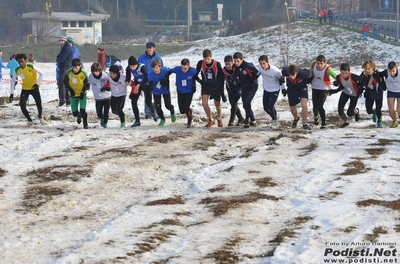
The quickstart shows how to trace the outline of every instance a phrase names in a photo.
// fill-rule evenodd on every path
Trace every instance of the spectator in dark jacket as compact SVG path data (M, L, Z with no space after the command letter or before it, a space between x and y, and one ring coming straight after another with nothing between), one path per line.
M334 15L332 10L330 8L328 11L329 24L334 24Z
M57 55L56 60L57 66L59 70L59 75L57 79L57 83L59 90L59 107L65 105L63 104L70 105L70 100L69 95L67 89L64 84L63 81L66 72L70 67L71 69L71 64L73 57L73 51L65 36L61 36L59 39L59 44L61 45L61 49L59 54Z

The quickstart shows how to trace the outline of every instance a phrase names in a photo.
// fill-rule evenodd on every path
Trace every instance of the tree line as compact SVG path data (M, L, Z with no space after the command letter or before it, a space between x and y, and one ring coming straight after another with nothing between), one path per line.
M46 12L46 2L51 4L51 10L55 12L75 12L84 11L89 9L97 13L105 13L110 15L111 19L104 24L103 30L103 34L117 32L122 35L131 35L146 34L144 24L146 19L187 20L187 0L104 0L68 0L68 4L60 0L13 0L13 1L0 1L0 22L2 26L0 29L0 43L21 42L25 42L26 35L31 33L31 25L29 19L21 19L22 13L37 12ZM195 21L197 18L197 12L202 11L207 11L212 12L212 20L217 20L218 13L217 8L217 4L223 4L223 20L238 21L240 18L245 19L254 14L259 13L273 12L277 10L283 10L284 6L280 0L192 0L192 16Z
M187 20L187 4L188 0L135 0L68 0L68 4L60 0L15 0L11 1L1 1L0 4L0 43L25 42L26 35L31 33L31 24L29 19L21 19L22 13L37 12L45 12L46 2L51 4L51 10L55 12L76 12L88 10L92 10L97 13L107 13L112 17L103 26L103 34L105 35L117 32L121 35L136 35L147 34L145 24L145 19L183 20ZM217 20L218 13L217 8L217 4L223 4L223 20L228 20L237 24L236 29L241 27L245 30L252 30L269 25L263 20L255 21L254 17L258 18L266 14L282 14L282 22L285 18L285 8L284 1L280 0L192 0L192 16L195 21L197 18L197 12L202 11L208 11L212 13L212 20ZM377 10L379 4L374 0L297 0L298 3L302 1L302 6L309 10L313 10L317 1L318 7L331 9L343 12L351 12L358 8L360 10L367 8ZM246 25L250 25L252 27L240 25L241 20ZM290 6L294 0L287 0Z

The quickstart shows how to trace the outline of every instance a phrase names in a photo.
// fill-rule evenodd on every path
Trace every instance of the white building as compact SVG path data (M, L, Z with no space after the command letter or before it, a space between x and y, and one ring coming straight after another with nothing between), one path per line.
M32 34L27 36L27 41L28 43L33 40L36 44L37 39L40 38L45 41L57 41L60 36L72 37L75 43L79 45L87 43L90 44L98 44L102 43L102 25L111 15L95 13L89 10L82 12L52 12L51 10L47 12L34 12L22 14L22 18L32 19Z

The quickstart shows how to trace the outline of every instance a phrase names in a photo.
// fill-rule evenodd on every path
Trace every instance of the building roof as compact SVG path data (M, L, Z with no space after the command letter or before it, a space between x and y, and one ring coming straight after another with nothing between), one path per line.
M49 19L51 21L101 21L110 18L110 15L106 14L95 13L92 11L88 10L84 12L50 12L50 16L48 18L46 12L34 12L26 13L22 14L22 18L35 19L41 19L45 20Z

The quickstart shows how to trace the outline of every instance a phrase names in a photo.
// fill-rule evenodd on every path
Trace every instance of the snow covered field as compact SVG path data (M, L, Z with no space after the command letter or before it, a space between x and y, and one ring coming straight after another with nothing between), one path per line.
M262 107L262 88L258 92L252 104L259 126L252 128L230 127L205 129L206 119L200 100L200 87L194 97L193 104L195 119L194 128L185 129L186 118L180 114L173 125L168 118L165 127L160 128L151 120L142 120L142 127L120 129L118 117L112 114L108 129L101 128L94 109L94 101L89 93L88 109L90 130L77 125L68 107L58 108L54 63L39 63L38 67L45 71L45 81L41 87L46 125L28 128L19 107L8 102L0 108L1 153L0 178L0 263L251 263L296 264L339 263L399 263L400 214L399 129L389 129L390 119L384 102L384 128L378 130L365 111L364 100L360 99L361 120L342 130L336 107L339 94L331 95L325 104L328 115L328 128L324 130L314 127L311 132L290 128L292 119L286 98L280 97L277 105L281 126L274 130L269 128L270 120ZM361 35L326 26L310 27L300 23L291 27L289 57L291 63L306 65L319 54L324 54L329 62L348 61L357 74L361 71L359 60L376 59L381 70L389 60L398 61L400 49L374 40L362 41ZM272 65L283 67L282 46L275 44L286 42L286 24L238 36L198 41L187 51L163 57L166 66L177 66L185 56L195 65L205 48L211 49L215 58L222 62L225 55L240 51L246 56L245 60L256 62L260 55L267 54ZM129 98L124 106L129 127L134 121ZM0 82L0 96L8 96L8 84L7 80ZM229 118L229 104L223 106L223 119L226 126ZM33 118L38 117L34 104L28 106ZM172 87L173 102L177 110L176 93ZM139 109L143 111L143 99Z

